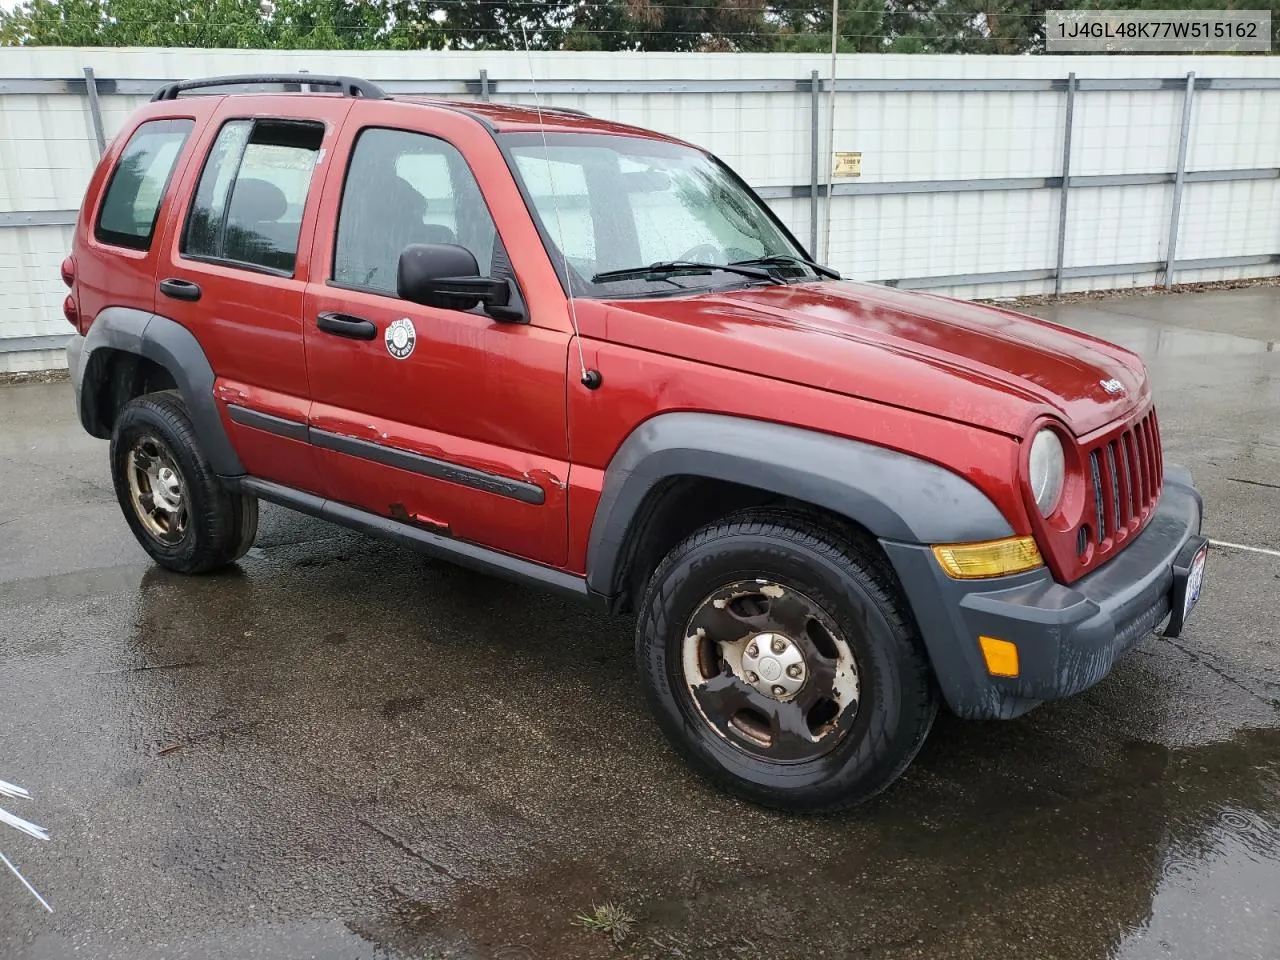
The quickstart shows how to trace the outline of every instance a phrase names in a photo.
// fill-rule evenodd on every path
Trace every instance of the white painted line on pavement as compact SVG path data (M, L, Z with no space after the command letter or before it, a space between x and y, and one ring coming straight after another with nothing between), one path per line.
M1229 542L1210 539L1211 545L1237 550L1262 554L1274 557L1280 558L1280 550L1243 545Z

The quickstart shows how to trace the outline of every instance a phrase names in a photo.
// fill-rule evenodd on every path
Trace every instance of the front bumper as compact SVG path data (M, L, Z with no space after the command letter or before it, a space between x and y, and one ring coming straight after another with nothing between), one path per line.
M1186 470L1168 464L1161 502L1142 533L1105 565L1067 587L1056 582L1045 568L1010 577L971 581L953 580L940 569L929 546L881 541L900 578L926 644L943 695L955 713L968 718L1010 718L1026 712L1042 701L1076 694L1100 681L1123 654L1168 618L1174 586L1174 561L1200 533L1203 503ZM987 671L978 639L981 635L1013 642L1018 649L1019 675L1015 678L992 677Z

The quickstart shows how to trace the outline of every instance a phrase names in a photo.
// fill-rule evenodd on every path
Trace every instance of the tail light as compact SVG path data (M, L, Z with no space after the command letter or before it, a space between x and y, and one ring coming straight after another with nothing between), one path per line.
M69 289L69 294L64 298L63 309L64 316L71 325L78 330L80 329L80 319L77 299L75 295L75 261L73 256L67 256L60 265L60 272L63 282Z

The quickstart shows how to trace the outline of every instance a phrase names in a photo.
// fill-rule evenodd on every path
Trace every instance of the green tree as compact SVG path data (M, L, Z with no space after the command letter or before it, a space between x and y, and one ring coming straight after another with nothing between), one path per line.
M781 0L770 5L767 22L775 28L772 49L789 52L825 52L830 50L832 4L805 0ZM860 52L882 52L886 49L885 4L880 0L840 0L838 11L838 51L847 53Z
M134 46L261 47L265 44L263 11L257 0L208 0L198 7L182 0L28 0L15 8L0 28L5 42L29 45Z

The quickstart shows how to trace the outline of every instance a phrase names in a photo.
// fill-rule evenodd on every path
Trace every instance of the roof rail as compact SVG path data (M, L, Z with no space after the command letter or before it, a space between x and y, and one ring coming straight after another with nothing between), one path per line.
M183 92L215 87L283 84L296 85L302 90L305 86L322 87L335 87L345 97L373 99L384 99L388 96L381 87L369 81L354 77L301 74L258 74L234 75L173 82L162 87L152 96L152 101L175 100Z
M558 113L590 118L591 116L588 112L575 108L552 106L542 106L536 109L543 113Z

